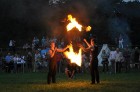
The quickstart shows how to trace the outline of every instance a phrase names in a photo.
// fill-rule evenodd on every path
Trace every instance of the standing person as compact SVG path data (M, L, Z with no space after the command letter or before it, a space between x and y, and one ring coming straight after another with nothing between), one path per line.
M140 55L139 48L137 47L135 47L134 54L134 58L135 68L138 69L139 67L139 62L140 64L139 58L140 60Z
M28 52L26 60L27 60L27 69L31 72L33 68L33 57L31 52Z
M9 45L9 47L10 51L11 51L15 53L16 49L15 48L15 40L10 40Z
M103 68L103 72L107 71L108 73L108 62L109 64L108 60L108 56L105 50L103 50L101 55L102 59Z
M34 58L34 67L33 72L34 72L38 71L41 65L41 55L39 50L36 50Z
M13 43L12 39L11 41L10 39L9 46L9 50L12 51Z
M109 59L111 63L111 72L110 70L111 74L115 74L115 64L116 52L114 47L112 47L112 50L110 52Z
M32 42L32 46L34 50L37 50L39 47L39 39L36 37L34 37Z
M13 57L14 68L14 72L17 73L17 66L18 58L18 54L14 54L16 55Z
M8 53L5 58L6 63L5 61L6 65L6 72L10 73L11 71L11 67L12 57L10 53Z
M123 54L124 60L124 64L125 68L124 66L126 73L130 68L130 59L131 53L128 47L126 48L124 48Z
M124 47L123 44L123 38L121 34L120 33L119 42L119 48L123 48Z
M95 80L97 83L100 83L99 76L98 63L98 58L97 60L98 52L98 47L96 43L95 45L95 37L92 37L90 41L90 44L88 43L86 39L84 39L84 41L88 46L89 47L85 48L81 45L79 46L83 49L82 50L86 52L86 51L90 51L90 65L91 79L91 84L95 84Z
M116 50L115 60L116 64L116 73L119 72L120 74L121 70L123 57L122 53L119 49L118 47Z
M53 41L51 41L50 45L50 49L48 53L49 57L50 57L49 60L49 70L47 79L47 83L50 84L52 80L52 83L56 83L56 78L57 64L57 57L56 53L59 52L63 52L68 48L70 47L68 46L63 49L60 49L55 46L55 42Z
M45 47L46 45L46 40L44 36L43 36L41 41L42 47Z
M13 48L12 46L13 49L14 54L16 51L16 41L14 40L12 40Z

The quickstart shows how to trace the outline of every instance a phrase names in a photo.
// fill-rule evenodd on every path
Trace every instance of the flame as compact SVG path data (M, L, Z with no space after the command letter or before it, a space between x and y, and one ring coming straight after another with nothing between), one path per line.
M70 46L69 51L64 52L65 56L69 59L70 59L71 63L75 63L79 66L81 66L82 60L82 51L80 47L78 54L77 52L76 54L73 50L72 44L70 44Z
M70 59L71 63L75 63L79 66L81 66L82 60L82 52L81 48L80 48L78 53L76 53L74 52L72 44L70 44L70 46L69 51L64 52L65 56L69 59ZM82 31L82 27L82 25L77 22L75 17L74 19L72 16L73 15L68 15L67 18L68 16L68 21L70 21L70 23L66 26L67 30L68 31L73 30L71 29L76 28L80 31ZM89 27L84 27L83 29L87 31L86 32L90 31L91 30L91 26L87 26Z
M73 18L72 15L69 14L68 17L68 21L70 21L70 22L67 26L67 31L69 31L74 28L76 28L80 31L82 31L82 27L84 27L76 21L76 18ZM90 31L91 30L91 26L89 26L85 28L86 32Z
M72 15L68 15L68 19L70 22L67 26L67 31L69 31L75 27L80 31L82 31L82 25L79 24L76 20L76 18L73 18Z
M91 26L87 26L89 27L86 27L86 30L87 32L91 30Z

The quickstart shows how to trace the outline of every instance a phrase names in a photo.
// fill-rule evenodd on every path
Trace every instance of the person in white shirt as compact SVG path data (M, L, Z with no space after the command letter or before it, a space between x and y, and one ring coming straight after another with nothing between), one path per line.
M14 40L10 40L9 45L9 49L10 51L14 51L13 46L14 48Z
M121 53L118 47L116 50L115 58L116 66L116 72L120 72L119 73L121 72L121 68L123 57L122 51Z
M119 48L123 48L124 47L123 44L123 39L121 35L120 34L119 41Z
M14 68L14 72L17 73L17 68L18 56L16 53L15 56L13 58Z
M109 56L109 60L111 63L111 74L114 74L115 72L115 58L116 52L114 47L112 47L112 51L111 49Z

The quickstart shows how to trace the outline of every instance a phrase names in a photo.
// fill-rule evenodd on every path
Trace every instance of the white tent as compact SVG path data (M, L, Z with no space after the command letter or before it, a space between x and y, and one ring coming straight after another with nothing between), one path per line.
M107 44L103 44L102 48L98 56L98 58L97 56L99 63L98 61L98 66L102 66L102 63L101 65L102 59L101 57L102 49L103 51L104 49L109 56L110 50ZM109 64L110 66L110 61Z

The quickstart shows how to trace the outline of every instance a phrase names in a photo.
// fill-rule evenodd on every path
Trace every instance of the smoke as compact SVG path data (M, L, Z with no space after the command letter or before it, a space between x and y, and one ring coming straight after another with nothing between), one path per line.
M49 30L51 30L52 34L55 35L63 35L61 34L65 35L62 33L66 32L66 26L68 23L67 19L67 15L70 14L74 17L75 17L77 21L81 24L85 26L89 25L90 17L89 19L89 14L87 8L87 7L83 2L76 0L78 1L74 1L74 0L67 3L67 1L65 4L63 3L59 5L58 4L56 5L57 4L50 5L48 9L46 10L43 10L42 14L43 16L44 23L45 25L49 25L48 28L49 26ZM47 11L47 14L46 12Z
M125 48L127 45L131 45L131 42L128 35L131 31L129 27L129 25L125 19L121 19L116 17L117 18L110 18L108 22L109 31L110 35L110 37L116 44L115 40L116 42L116 38L119 39L119 37L121 34L124 41L123 43ZM117 41L117 46L118 44L118 39Z
M126 43L126 44L130 42L128 34L130 31L129 25L128 24L126 20L121 18L116 18L115 16L113 19L111 15L114 13L114 6L116 5L113 5L114 1L118 2L121 0L107 0L109 1L103 0L0 0L0 10L1 14L0 15L0 19L5 22L6 19L7 21L4 25L14 27L10 25L12 24L8 24L10 18L16 20L18 20L18 22L23 22L19 25L24 26L17 29L17 25L15 25L15 29L8 28L11 30L17 31L21 28L24 28L22 29L23 31L25 26L27 26L26 30L27 29L28 30L32 29L39 32L36 32L42 35L40 30L43 28L43 35L44 33L56 35L63 33L66 29L65 27L67 23L66 19L68 14L72 14L78 21L81 24L86 26L90 24L94 31L94 29L104 27L103 25L110 25L108 26L109 32L106 27L106 31L110 33L110 37L113 38L112 36L117 36L117 34L122 34L125 36L124 39ZM136 16L137 14L139 12L136 12ZM106 20L107 22L109 24L106 24ZM40 29L38 28L37 30L37 27L40 27Z
M4 16L0 15L2 17L6 17L20 21L24 22L23 23L28 25L31 26L38 24L44 23L44 26L48 27L47 24L49 24L50 30L61 30L65 28L61 28L58 26L62 26L66 24L64 23L65 22L61 23L59 22L62 21L68 16L66 15L70 13L75 17L76 17L79 22L86 26L90 24L88 23L91 22L90 17L96 7L101 7L104 12L105 10L105 12L109 10L107 7L110 7L108 3L106 3L106 0L90 0L84 1L86 0L70 0L64 1L66 0L39 0L33 1L35 0L7 0L1 0L0 3L1 3L0 5L1 9L4 9L1 11L3 15ZM51 5L49 4L52 3Z
M82 4L78 2L73 4L74 5L70 4L74 8L71 8L75 14L81 15L83 17L81 18L79 15L78 18L82 19L88 20L88 23L92 22L94 24L98 27L98 26L101 27L107 26L105 30L102 31L106 31L109 35L109 39L112 39L112 41L115 41L115 38L113 37L119 38L120 33L122 35L123 35L124 42L124 46L129 45L131 45L131 40L130 42L129 34L131 31L128 23L126 19L119 17L115 17L117 16L112 17L113 14L114 16L114 11L119 12L117 9L115 11L115 5L113 4L118 3L120 2L116 0L117 1L107 0L109 1L103 0L88 0L83 3L85 4ZM100 32L96 32L99 33L101 33L97 35L100 35L102 33ZM103 23L104 26L102 26L102 22ZM106 19L108 20L103 20ZM94 31L94 26L93 28ZM106 17L107 15L107 19ZM101 22L99 22L100 20ZM91 25L93 26L95 25ZM89 7L86 7L87 6ZM99 12L96 12L97 11ZM97 14L98 13L100 14ZM105 21L107 22L104 22ZM108 24L105 24L106 23Z
M91 10L96 10L100 11L102 16L100 16L101 18L99 19L98 20L99 22L103 15L107 16L106 25L107 26L106 29L107 29L106 31L109 35L109 37L112 41L118 45L118 41L116 43L115 41L116 37L118 39L120 34L123 36L124 41L124 45L126 48L126 45L131 45L131 41L129 37L129 33L131 32L130 27L127 21L128 20L119 16L116 16L116 13L120 13L120 11L115 8L118 3L120 3L120 1L118 0L119 1L115 0L117 1L110 0L106 1L107 0L89 0L88 3L89 6ZM105 24L105 23L102 19L101 21L104 22L104 26ZM97 15L93 13L95 16ZM114 15L115 13L115 17ZM101 24L100 26L102 26ZM104 29L103 31L105 31Z

